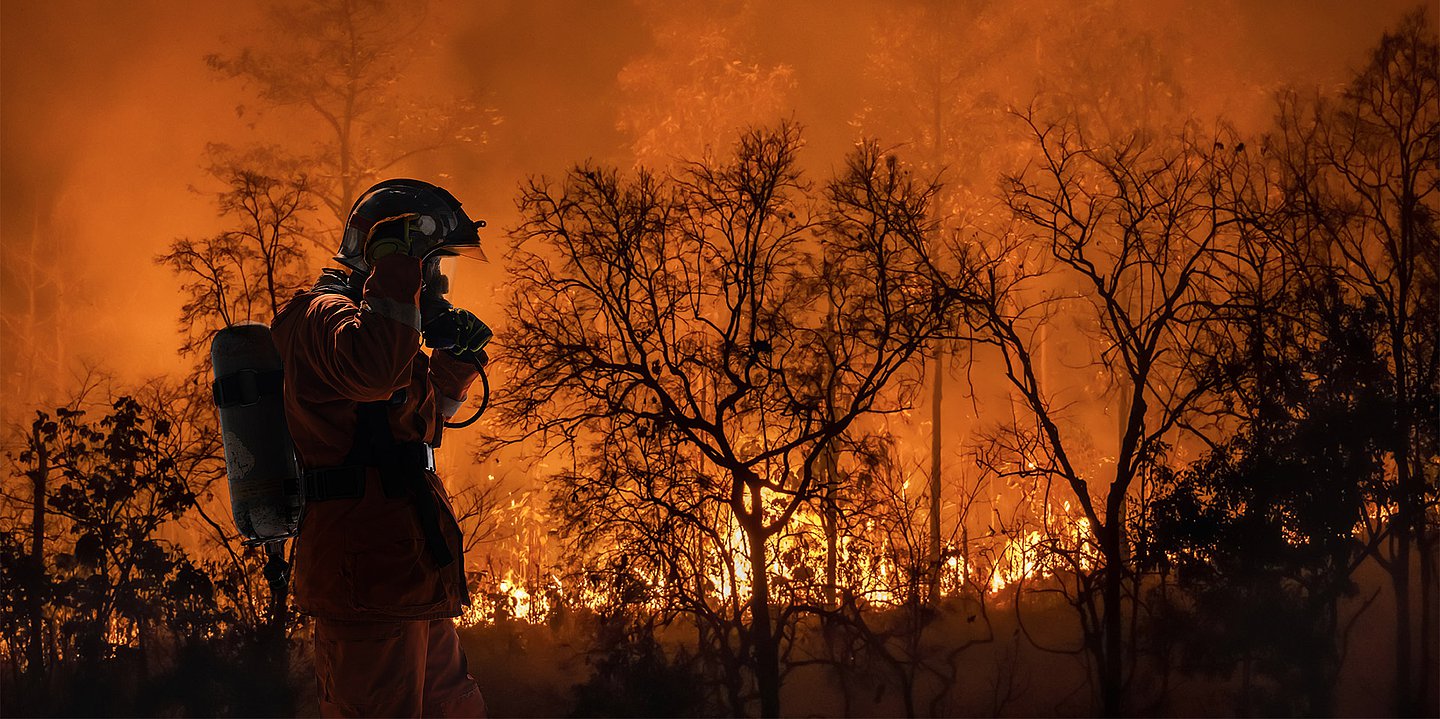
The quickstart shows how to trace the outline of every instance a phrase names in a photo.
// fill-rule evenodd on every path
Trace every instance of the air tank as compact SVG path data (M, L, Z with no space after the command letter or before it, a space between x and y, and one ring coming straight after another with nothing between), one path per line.
M240 323L218 331L212 342L211 358L215 378L212 390L219 413L233 519L246 544L263 544L288 539L296 534L304 499L301 475L285 416L283 398L283 366L268 325L258 323Z

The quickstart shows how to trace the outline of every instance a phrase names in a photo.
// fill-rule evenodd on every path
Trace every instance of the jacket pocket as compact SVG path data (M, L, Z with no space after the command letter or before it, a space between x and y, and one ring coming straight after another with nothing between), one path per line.
M396 618L416 618L435 615L446 609L448 602L441 575L429 558L424 539L401 540L377 545L368 550L347 552L345 560L345 574L350 583L355 605L362 610Z

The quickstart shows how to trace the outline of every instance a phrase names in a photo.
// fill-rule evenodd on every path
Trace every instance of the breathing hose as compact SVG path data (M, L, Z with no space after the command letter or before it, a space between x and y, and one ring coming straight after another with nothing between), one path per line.
M464 428L469 426L479 419L479 418L488 408L490 400L490 388L487 375L483 364L476 363L476 367L479 372L479 376L482 386L482 396L480 406L472 416L465 420L460 422L443 422L444 427L453 429Z

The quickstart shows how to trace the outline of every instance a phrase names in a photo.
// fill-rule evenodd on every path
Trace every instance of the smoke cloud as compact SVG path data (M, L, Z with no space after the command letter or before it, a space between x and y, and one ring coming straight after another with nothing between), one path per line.
M1065 64L1123 71L1134 62L1162 62L1179 91L1178 111L1205 122L1222 113L1246 132L1263 131L1271 115L1271 94L1283 85L1334 87L1364 60L1365 49L1411 5L1404 0L1376 2L1108 2L1080 12L1058 0L918 4L882 2L669 3L507 2L439 4L399 42L422 48L425 59L405 80L431 96L476 95L501 118L478 150L462 158L416 157L402 171L444 183L491 225L487 238L497 258L504 227L514 223L513 190L528 175L557 173L585 158L627 166L635 161L635 138L619 121L639 103L683 103L687 48L730 55L737 67L784 72L783 111L807 127L808 156L823 177L863 129L860 122L897 108L868 107L883 93L873 58L905 19L931 10L955 14L962 46L989 48L964 69L987 94L975 102L991 108L1025 101ZM304 113L281 110L260 113L251 87L216 76L202 57L284 38L261 38L262 5L223 6L158 0L122 3L65 0L45 3L4 3L1 17L3 173L0 177L0 235L4 329L0 350L5 382L57 400L73 375L89 363L128 381L183 367L176 353L177 280L152 260L178 236L202 237L220 229L209 193L219 188L203 169L206 143L242 144L306 134ZM1086 34L1101 23L1142 39L1150 58L1087 58ZM489 302L502 275L499 261L475 272L458 296L478 304ZM664 70L657 86L621 82L647 63ZM25 398L11 394L2 419L14 422Z

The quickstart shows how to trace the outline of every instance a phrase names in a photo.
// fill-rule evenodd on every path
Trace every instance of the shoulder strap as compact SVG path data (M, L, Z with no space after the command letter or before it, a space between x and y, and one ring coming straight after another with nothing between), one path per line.
M423 470L403 460L403 455L398 449L389 423L388 408L392 405L392 400L362 403L357 406L357 420L355 436L346 464L378 466L382 487L387 497L398 498L409 495L414 503L428 547L438 566L445 567L456 559L441 532L439 509L436 499Z

